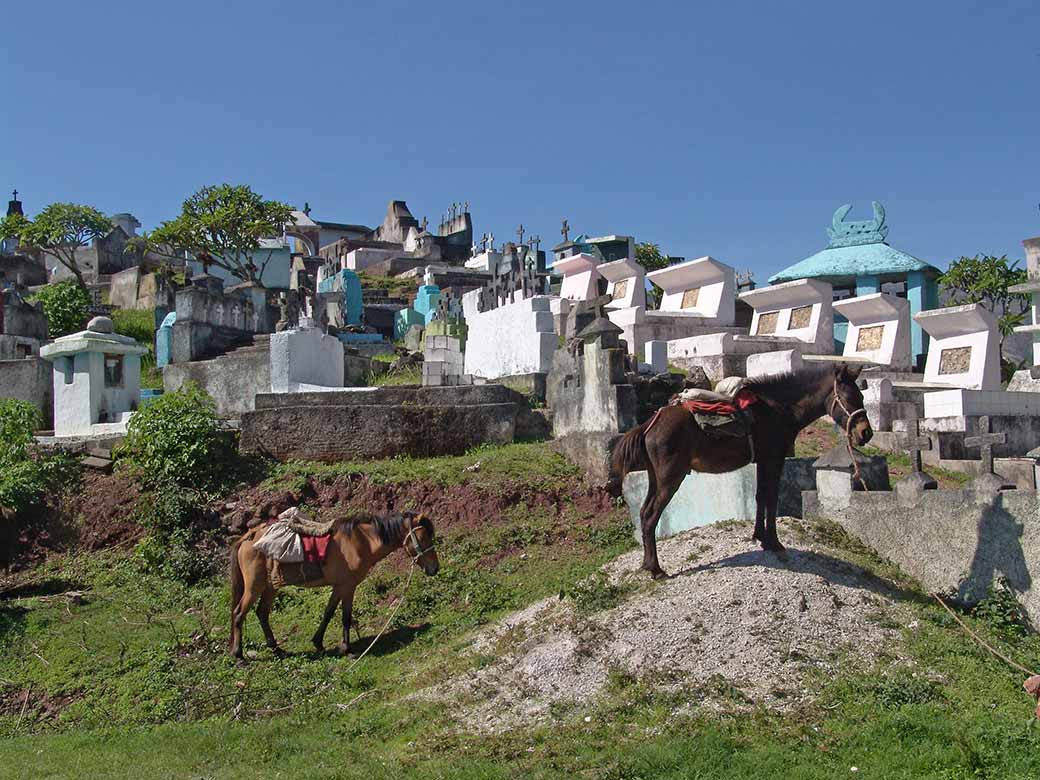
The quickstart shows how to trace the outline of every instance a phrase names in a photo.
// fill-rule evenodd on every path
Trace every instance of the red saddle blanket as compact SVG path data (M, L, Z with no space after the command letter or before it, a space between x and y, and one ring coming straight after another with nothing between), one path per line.
M322 536L301 536L301 541L303 546L305 558L305 562L323 564L326 557L328 546L332 535L324 535Z
M743 388L736 393L732 403L726 402L711 402L693 399L684 401L679 404L690 413L725 415L733 415L740 411L744 410L756 403L759 399L753 391Z

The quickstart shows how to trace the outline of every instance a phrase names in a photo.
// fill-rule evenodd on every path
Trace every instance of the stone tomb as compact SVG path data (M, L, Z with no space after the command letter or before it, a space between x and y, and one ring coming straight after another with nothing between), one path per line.
M483 312L476 311L476 297L481 291L473 291L464 296L465 319L468 330L464 365L465 373L489 380L532 374L547 374L551 368L553 355L558 346L558 338L555 332L549 296L537 296L505 304Z
M424 340L424 358L422 370L422 386L452 386L473 384L473 377L464 373L464 357L462 349L462 342L459 338L443 335L427 335Z
M131 337L114 334L111 318L95 316L84 331L64 336L41 348L41 357L53 363L54 431L56 437L75 437L124 433L130 416L139 404L141 356L149 351Z
M1025 248L1026 255L1028 282L1008 288L1012 292L1029 294L1031 298L1031 323L1015 327L1015 332L1029 335L1032 341L1032 368L1017 370L1008 386L1009 391L1040 392L1040 237L1026 239L1022 242Z
M642 265L630 258L624 258L599 265L597 270L608 282L606 294L611 297L611 301L607 305L607 309L624 309L634 307L646 307L646 291L645 284L646 274Z
M664 290L660 308L648 311L644 307L612 308L607 316L622 329L631 354L641 355L648 341L667 341L725 332L734 335L744 333L742 328L734 327L735 315L735 272L733 268L708 256L647 273L646 278Z
M295 393L328 390L342 390L344 386L344 345L336 338L326 334L317 328L295 328L270 335L271 391L275 393Z
M1001 382L1000 363L1000 339L996 318L980 304L968 304L921 312L915 315L916 320L931 338L924 374L924 383L953 386L973 390L998 390Z
M815 280L801 280L741 293L739 297L754 308L750 336L725 332L668 341L668 360L683 369L700 366L714 383L728 376L747 376L750 354L784 352L772 358L752 361L752 366L761 363L766 364L754 370L756 374L789 370L789 364L807 354L829 355L833 353L833 329L832 290L829 284Z
M553 271L563 276L560 292L560 297L578 302L598 297L600 275L597 269L598 261L594 256L583 254L578 254L555 262Z
M842 357L854 361L867 361L901 371L910 371L911 365L909 301L886 293L875 293L833 302L833 309L849 321L846 341Z

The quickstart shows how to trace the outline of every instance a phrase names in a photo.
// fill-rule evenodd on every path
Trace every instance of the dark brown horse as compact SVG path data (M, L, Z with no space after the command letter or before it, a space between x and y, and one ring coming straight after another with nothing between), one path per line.
M681 406L666 406L650 420L625 434L614 450L612 478L621 481L628 472L645 469L648 474L648 492L640 512L644 557L643 567L656 579L666 576L659 564L655 533L661 515L688 472L725 473L755 462L757 466L756 520L753 537L767 550L783 551L775 526L781 474L785 458L800 431L826 413L842 428L851 444L864 445L873 433L863 406L863 397L856 382L861 369L843 364L825 369L808 369L792 374L747 380L744 385L760 399L751 407L753 420L749 437L711 437L702 430L691 413Z

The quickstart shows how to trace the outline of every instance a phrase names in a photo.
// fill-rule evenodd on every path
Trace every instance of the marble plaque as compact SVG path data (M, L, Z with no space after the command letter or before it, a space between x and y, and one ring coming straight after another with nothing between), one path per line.
M940 354L939 375L961 374L969 372L970 367L972 350L970 346L943 349Z
M885 325L876 325L878 326L863 327L859 330L856 347L856 351L868 351L881 349Z
M759 316L756 335L770 335L775 334L778 320L779 312L769 312Z
M686 290L683 295L681 307L683 309L692 308L696 306L698 302L700 287Z
M813 305L808 305L792 309L790 318L789 330L795 330L810 327Z
M625 279L614 284L612 296L612 300L616 301L622 299L626 296L629 282L631 280Z

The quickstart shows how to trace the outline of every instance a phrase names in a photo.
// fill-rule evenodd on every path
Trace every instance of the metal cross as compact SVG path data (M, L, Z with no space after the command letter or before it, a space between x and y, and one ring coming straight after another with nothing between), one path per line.
M906 426L905 433L897 437L901 449L907 451L911 460L913 473L922 473L922 451L931 449L931 442L929 437L919 435L919 419L905 420Z
M993 473L993 463L992 444L1006 444L1006 433L990 433L990 419L988 415L981 415L978 422L978 435L964 438L964 445L970 447L979 447L985 473Z
M18 192L15 188L13 191L13 200L17 201Z
M570 228L567 219L562 219L561 234L565 242L569 240L569 232Z
M523 245L523 237L525 232L524 227L521 222L517 230L518 240L519 238L518 244Z

